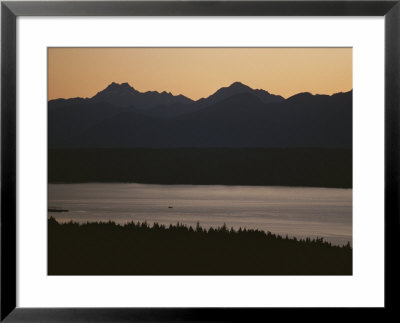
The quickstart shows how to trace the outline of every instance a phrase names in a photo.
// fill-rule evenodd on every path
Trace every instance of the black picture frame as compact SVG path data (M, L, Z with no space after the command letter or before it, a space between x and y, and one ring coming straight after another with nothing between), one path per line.
M108 322L151 321L240 321L247 322L265 318L267 309L243 308L135 308L58 308L17 308L16 263L16 192L17 188L16 171L17 158L16 153L16 20L18 16L384 16L385 22L385 305L384 309L367 310L368 316L375 315L381 319L381 315L397 308L396 295L400 272L398 263L400 222L399 211L399 164L400 56L400 1L319 1L99 1L81 2L47 1L43 2L29 1L2 1L1 6L1 308L1 321L10 322L87 322L91 321ZM311 309L268 309L278 315L287 310L295 311L308 316ZM321 315L336 315L334 309L323 309L327 312Z

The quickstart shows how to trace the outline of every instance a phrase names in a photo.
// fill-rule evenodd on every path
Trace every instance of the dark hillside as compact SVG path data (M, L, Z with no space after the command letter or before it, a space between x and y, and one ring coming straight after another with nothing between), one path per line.
M48 179L49 183L63 182L67 183L90 182L128 182L162 184L200 184L306 186L348 188L352 188L352 151L348 149L279 149L245 148L241 149L215 148L144 149L65 149L49 150L48 161Z
M48 275L55 275L352 275L352 250L349 245L341 247L332 246L321 239L312 240L308 239L299 241L256 230L230 230L226 227L204 230L199 225L195 228L179 225L166 227L162 225L155 224L151 227L145 223L132 223L121 226L112 222L104 223L91 223L80 225L75 223L59 224L51 217L48 222Z

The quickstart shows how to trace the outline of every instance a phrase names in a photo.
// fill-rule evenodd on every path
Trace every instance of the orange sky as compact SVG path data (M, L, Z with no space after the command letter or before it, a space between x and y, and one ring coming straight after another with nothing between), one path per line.
M181 94L196 100L202 97L207 97L221 87L229 85L235 81L239 81L253 88L261 88L272 93L288 97L300 92L310 92L314 94L330 94L352 89L352 48L347 48L48 48L48 99L78 97L91 97L112 82L122 83L127 82L136 89L143 92L151 90L171 92L176 95Z

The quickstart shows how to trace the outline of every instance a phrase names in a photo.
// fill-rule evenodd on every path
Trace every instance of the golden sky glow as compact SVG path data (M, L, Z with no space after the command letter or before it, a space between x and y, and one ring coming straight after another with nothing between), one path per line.
M182 94L194 100L211 95L215 91L236 81L241 82L253 88L261 88L275 94L281 95L286 98L300 92L310 92L314 94L328 94L352 90L352 48L346 48L48 48L48 99L79 97L91 97L112 82L122 83L127 82L137 90L142 92L151 90L171 92L176 95Z

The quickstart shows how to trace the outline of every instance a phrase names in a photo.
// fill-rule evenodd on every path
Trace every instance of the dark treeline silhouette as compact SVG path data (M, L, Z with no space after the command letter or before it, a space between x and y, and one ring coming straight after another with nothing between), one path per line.
M259 230L229 229L225 225L218 228L203 229L199 224L194 228L179 224L166 226L155 223L151 226L146 223L129 223L121 226L113 222L80 224L72 222L60 224L52 216L48 221L48 275L55 275L352 275L352 249L350 245L342 246L334 246L320 238L300 240L281 236Z
M67 183L92 182L128 182L162 184L210 184L233 185L268 185L352 188L352 149L331 149L305 148L301 149L227 148L186 148L166 149L134 148L132 149L49 149L48 160L48 178L50 183L62 182Z

